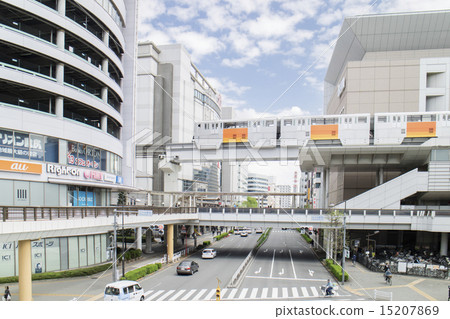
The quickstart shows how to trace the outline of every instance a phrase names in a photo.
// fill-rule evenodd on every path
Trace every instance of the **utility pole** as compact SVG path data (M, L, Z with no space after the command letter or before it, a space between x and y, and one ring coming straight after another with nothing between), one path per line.
M122 277L125 277L125 262L124 257L126 250L125 241L124 224L124 210L122 209L122 245L122 259L121 257L122 263Z
M113 226L114 231L114 235L113 239L114 243L113 260L113 282L116 282L117 280L117 238L117 228L116 217L117 211L118 210L114 209L114 228Z
M346 246L345 247L346 239L346 213L344 209L343 226L343 246L342 265L342 285L344 285L345 279L345 264Z

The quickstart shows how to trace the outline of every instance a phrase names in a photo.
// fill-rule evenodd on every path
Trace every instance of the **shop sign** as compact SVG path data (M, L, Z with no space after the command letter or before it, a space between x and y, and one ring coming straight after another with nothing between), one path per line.
M41 174L42 172L42 164L23 162L4 160L0 160L0 171L5 171L22 173L35 174Z
M89 179L101 181L103 180L103 176L101 172L95 171L91 171L85 170L87 171L84 171L83 175L85 179Z
M119 184L123 184L123 177L121 176L116 176L116 183Z
M103 180L106 182L115 183L116 181L116 175L104 173L103 176Z
M47 173L54 174L58 176L64 175L65 176L80 176L81 174L79 169L77 168L70 167L58 165L51 164L47 164Z

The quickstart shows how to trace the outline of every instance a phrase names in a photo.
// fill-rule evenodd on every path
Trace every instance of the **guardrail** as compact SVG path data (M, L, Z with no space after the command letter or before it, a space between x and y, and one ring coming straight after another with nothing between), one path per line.
M99 206L85 207L22 207L0 206L0 211L1 221L5 222L10 221L39 221L60 220L64 220L89 218L108 217L114 216L114 211L117 210L117 216L124 214L127 216L134 215L138 215L138 210L151 210L153 214L170 214L193 213L197 212L197 207L163 207L141 206L113 206L103 207Z

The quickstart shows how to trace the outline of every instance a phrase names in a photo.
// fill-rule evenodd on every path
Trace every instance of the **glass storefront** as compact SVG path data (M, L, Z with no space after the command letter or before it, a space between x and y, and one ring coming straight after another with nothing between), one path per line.
M31 242L32 258L32 273L39 273L53 271L58 271L67 269L76 269L85 266L90 266L109 261L107 249L109 243L107 234L94 235L69 237L55 238L48 238ZM0 277L18 276L18 242L6 242L0 244Z

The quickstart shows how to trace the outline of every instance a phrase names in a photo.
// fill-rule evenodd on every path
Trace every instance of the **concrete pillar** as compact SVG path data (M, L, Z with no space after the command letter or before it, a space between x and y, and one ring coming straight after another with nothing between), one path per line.
M137 227L136 230L136 248L142 250L142 227Z
M109 60L106 58L102 60L102 70L105 74L109 75Z
M404 231L401 230L397 232L397 247L399 247L403 246L403 239Z
M101 98L104 103L107 103L108 101L108 88L106 87L102 87L101 90Z
M441 237L440 254L442 256L448 256L448 233L441 233Z
M378 169L377 176L378 174L377 186L383 184L384 182L384 169L382 167Z
M57 63L56 66L56 77L57 83L62 85L64 82L64 65L61 63Z
M106 46L109 46L109 31L105 30L103 32L103 41Z
M168 262L173 262L174 246L174 226L173 224L169 224L168 226L167 224L167 234L165 234L165 238L167 247L167 250Z
M64 98L60 96L57 96L55 100L55 114L58 119L62 119L64 115Z
M56 44L59 50L64 51L65 49L65 31L62 29L58 29L56 35Z
M153 253L152 248L152 243L153 233L151 228L148 228L146 232L146 242L145 253Z
M57 10L59 14L65 16L66 12L65 13L66 9L66 0L58 0L57 3Z
M107 117L108 119L107 115L102 115L101 118L100 123L101 129L102 131L107 132L107 124L108 122Z
M19 242L19 301L32 301L32 270L31 265L32 267L31 254L31 240L24 240Z

